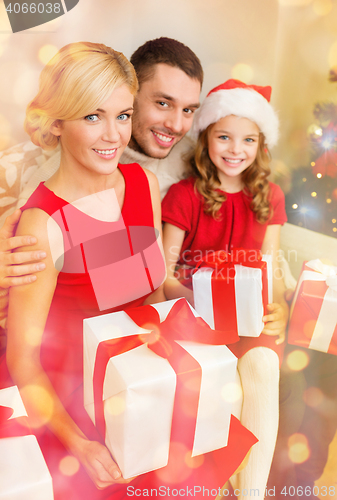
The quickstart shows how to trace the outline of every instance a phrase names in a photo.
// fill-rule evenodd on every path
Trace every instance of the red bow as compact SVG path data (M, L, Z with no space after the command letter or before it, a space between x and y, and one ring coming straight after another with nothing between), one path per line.
M12 408L5 406L0 406L0 438L15 437L29 435L31 434L28 427L28 417L20 417L11 419L10 417L13 415L14 411Z

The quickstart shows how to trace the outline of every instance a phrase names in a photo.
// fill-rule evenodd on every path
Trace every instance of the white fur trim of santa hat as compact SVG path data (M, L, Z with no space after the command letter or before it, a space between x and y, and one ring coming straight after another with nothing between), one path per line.
M275 111L266 98L258 92L247 86L246 88L241 88L221 89L213 92L211 91L204 101L200 108L195 113L192 128L192 135L196 140L198 135L210 125L229 115L233 115L246 118L256 123L265 137L267 146L271 148L276 145L278 138L279 121Z

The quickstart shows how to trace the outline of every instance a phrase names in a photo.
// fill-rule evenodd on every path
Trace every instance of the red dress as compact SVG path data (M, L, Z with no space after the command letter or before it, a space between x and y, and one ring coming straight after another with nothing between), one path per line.
M224 250L229 252L234 248L261 249L268 224L284 224L287 220L284 194L279 186L270 182L270 190L269 199L272 209L272 217L266 224L260 224L256 219L255 213L250 209L251 196L242 191L235 193L225 193L227 199L222 205L219 211L220 219L214 219L211 215L205 214L203 197L194 189L195 178L191 177L171 186L162 203L162 220L176 226L185 231L185 236L177 265L195 266L199 262L206 251L213 251ZM274 337L261 334L259 338L246 337L234 344L228 346L238 358L252 348L261 345L271 348L281 357L284 349L284 344L276 346ZM185 271L186 280L184 284L191 287L190 273Z
M38 207L57 220L63 232L65 251L63 269L59 274L56 288L44 332L41 347L41 362L65 408L87 437L103 443L83 406L83 348L82 343L83 319L94 316L141 305L148 294L162 282L165 276L165 266L159 250L157 254L153 245L156 239L153 224L153 216L150 192L146 176L139 164L118 165L125 179L125 197L122 210L122 220L111 223L94 220L76 209L57 196L41 183L22 210ZM228 447L206 457L203 464L197 469L188 471L183 457L179 462L179 452L170 468L175 470L167 475L164 468L138 477L128 485L115 485L103 490L97 490L82 465L77 473L71 476L63 474L60 469L60 461L69 454L55 436L45 427L35 432L53 479L55 500L94 500L109 499L118 500L127 498L138 488L137 496L148 496L143 489L165 487L191 487L202 484L212 487L222 486L238 466L256 439L251 433L234 420L232 424ZM124 248L126 261L143 250L141 268L146 263L147 284L135 282L134 276L126 276L133 294L142 294L148 288L148 292L125 304L102 310L101 299L93 282L98 276L90 272L102 269L110 284L109 274L114 268L110 261L118 259L118 267L122 266L122 255L116 254L116 246ZM221 469L221 483L215 471ZM151 257L158 255L157 262L150 262ZM149 254L141 247L152 248ZM91 234L92 240L88 239L88 227ZM102 267L97 267L96 257ZM107 245L109 252L103 252ZM117 296L108 299L113 302ZM96 245L91 246L97 237Z

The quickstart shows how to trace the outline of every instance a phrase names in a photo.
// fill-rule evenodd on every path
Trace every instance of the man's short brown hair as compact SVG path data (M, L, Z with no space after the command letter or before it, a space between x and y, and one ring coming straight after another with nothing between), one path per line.
M177 67L190 77L199 81L201 86L203 82L203 70L199 59L191 49L179 41L164 37L148 41L136 50L132 55L130 60L135 69L140 86L145 81L149 80L154 75L154 66L158 64L166 64L173 67Z

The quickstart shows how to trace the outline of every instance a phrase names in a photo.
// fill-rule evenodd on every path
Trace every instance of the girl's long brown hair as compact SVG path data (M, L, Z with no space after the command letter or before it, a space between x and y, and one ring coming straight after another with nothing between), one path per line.
M219 211L223 202L226 200L226 195L217 190L221 184L217 173L217 169L211 160L208 154L208 135L213 123L209 127L200 133L195 149L187 159L189 165L195 178L195 188L205 200L204 209L204 213L212 215L215 219L219 218ZM263 224L272 216L272 208L268 199L269 189L269 183L267 178L270 174L270 155L265 143L264 135L260 133L259 140L259 144L256 158L250 167L247 168L242 174L242 180L244 184L246 193L250 195L252 199L250 206L253 212L255 212L257 221Z

